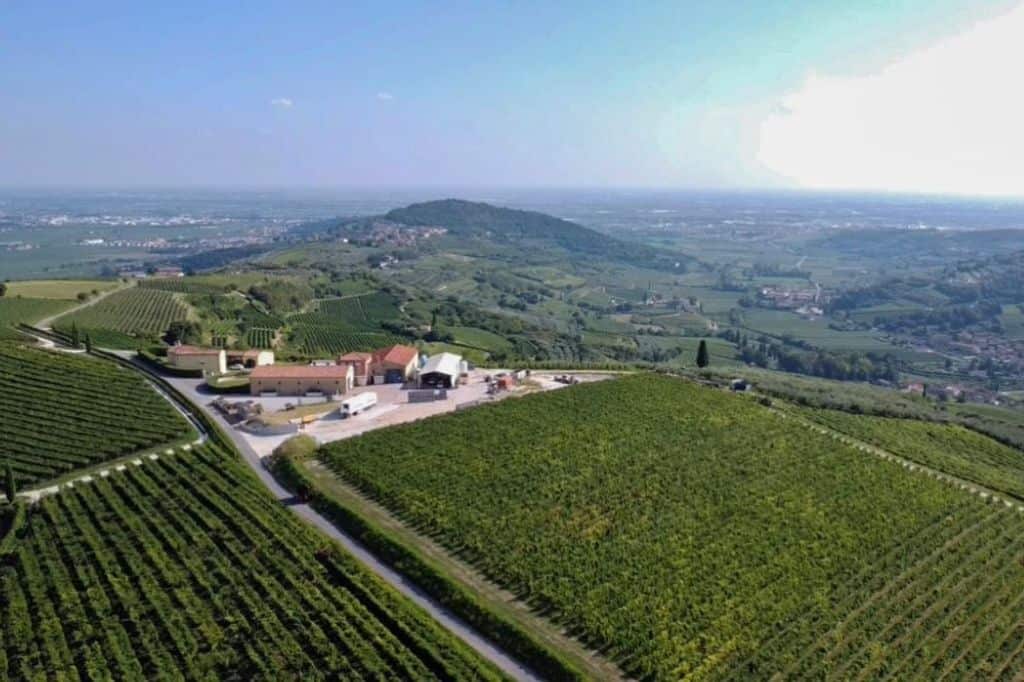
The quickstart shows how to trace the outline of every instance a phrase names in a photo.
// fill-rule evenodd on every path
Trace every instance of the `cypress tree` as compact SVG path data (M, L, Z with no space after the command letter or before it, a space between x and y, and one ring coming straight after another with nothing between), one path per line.
M87 353L91 353L93 348L91 338L91 334L86 333L85 338L85 349Z
M699 368L704 368L708 366L709 362L709 355L706 340L702 339L699 344L696 357L696 363Z
M70 334L71 338L71 343L73 347L78 348L80 345L80 336L79 331L76 323L72 323Z
M16 484L12 465L8 462L6 465L5 476L6 481L5 485L6 489L6 496L9 503L14 503L16 494Z

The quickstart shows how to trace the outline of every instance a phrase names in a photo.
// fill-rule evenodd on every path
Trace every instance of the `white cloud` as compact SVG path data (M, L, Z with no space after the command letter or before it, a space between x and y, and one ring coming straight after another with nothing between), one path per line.
M275 98L270 101L270 105L280 108L288 109L293 107L294 103L290 98L280 97L279 98Z
M1024 194L1024 93L1019 80L1019 68L1024 62L1024 4L1006 14L977 24L957 36L908 55L874 74L855 77L833 77L811 73L800 89L785 96L761 124L758 159L770 169L805 187L868 189L973 194Z
M375 97L379 100L385 101L394 99L394 97L391 93L385 92L378 92Z

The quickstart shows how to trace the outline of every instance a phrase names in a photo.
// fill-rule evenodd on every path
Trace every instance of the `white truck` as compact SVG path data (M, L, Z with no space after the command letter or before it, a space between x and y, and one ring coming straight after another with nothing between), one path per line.
M377 403L377 395L373 392L366 392L351 397L343 401L340 409L340 413L343 418L351 417L373 406Z

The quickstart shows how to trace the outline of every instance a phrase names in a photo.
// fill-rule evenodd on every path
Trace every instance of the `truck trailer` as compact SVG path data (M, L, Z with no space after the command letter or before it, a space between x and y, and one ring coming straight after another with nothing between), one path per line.
M377 403L377 395L373 392L366 392L351 397L342 402L339 412L343 418L353 416L373 406Z

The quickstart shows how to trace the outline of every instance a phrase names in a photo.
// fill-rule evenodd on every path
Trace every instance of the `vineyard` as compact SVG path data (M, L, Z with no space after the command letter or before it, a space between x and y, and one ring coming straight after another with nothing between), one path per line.
M748 399L666 377L639 375L520 398L375 432L324 446L317 458L418 529L435 538L497 582L642 679L808 678L1012 679L1024 672L1024 514L854 449Z
M193 278L151 278L138 281L138 286L143 289L164 291L168 292L188 294L215 295L224 293L225 287L198 281Z
M290 345L305 354L310 356L372 350L388 345L408 342L400 336L383 331L383 322L397 320L400 314L396 298L388 294L377 293L344 298L320 300L314 311L292 315L287 320L291 328Z
M291 345L309 356L332 355L358 351L369 351L390 345L406 343L408 339L387 333L364 333L343 331L330 327L308 326L293 327Z
M284 508L271 502L259 482L234 458L207 444L191 451L160 457L44 498L0 547L0 630L0 679L413 679L476 680L499 679L499 675L433 621Z
M84 357L9 345L0 346L0 433L4 434L0 447L0 461L11 463L18 484L22 486L60 476L73 470L188 436L191 430L186 421L162 398L138 376L111 364Z
M74 305L71 301L51 299L15 298L2 297L0 301L0 339L6 339L25 338L15 330L20 323L33 324L39 320L58 313Z
M826 426L911 460L1024 500L1024 453L958 425L889 418L856 415L832 410L805 410L804 414Z
M114 346L131 345L133 337L154 339L162 336L174 321L186 321L189 317L189 309L176 294L159 290L135 287L113 293L95 304L58 319L54 327L66 334L74 324L82 332L89 332L98 344L105 345L104 341ZM114 333L104 337L99 336L105 331Z
M260 328L253 327L247 330L246 335L246 342L249 347L253 348L268 349L273 347L274 338L276 333L276 329Z
M296 326L332 327L338 330L356 332L379 331L383 322L396 319L400 316L397 300L389 294L377 293L336 299L326 299L317 302L316 309L312 312L295 314L289 318L290 323Z

